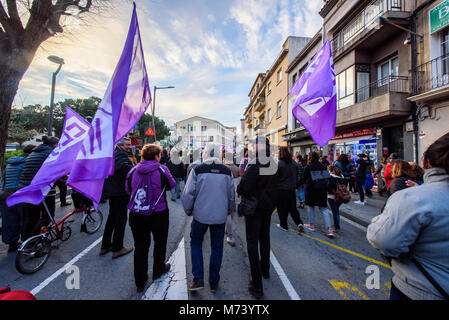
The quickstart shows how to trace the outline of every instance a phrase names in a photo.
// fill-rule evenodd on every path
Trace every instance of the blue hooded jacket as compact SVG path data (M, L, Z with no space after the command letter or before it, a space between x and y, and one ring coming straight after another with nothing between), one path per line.
M19 181L24 165L27 156L16 156L8 159L7 161L7 165L4 172L4 177L1 190L15 191L18 189Z

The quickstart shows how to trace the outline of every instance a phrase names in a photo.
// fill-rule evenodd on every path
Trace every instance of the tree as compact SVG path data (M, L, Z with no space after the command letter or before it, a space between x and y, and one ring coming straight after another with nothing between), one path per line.
M8 128L13 100L17 92L20 81L31 63L36 52L41 44L58 33L62 33L63 29L60 22L62 16L71 14L67 11L77 7L79 15L89 11L93 8L109 0L0 0L0 115L0 164L3 160L7 139Z
M144 137L145 135L146 130L152 125L152 116L148 114L144 114L140 119L138 123L138 130L141 137ZM155 128L157 136L159 139L163 139L165 137L169 135L169 129L165 124L165 122L157 117L155 117ZM153 139L153 143L154 141L154 135L153 137L149 139Z
M26 141L30 140L38 134L39 133L35 130L29 130L24 128L24 127L17 123L13 123L9 125L8 136L8 141L11 142L18 142L20 146L20 148L22 148L22 144Z

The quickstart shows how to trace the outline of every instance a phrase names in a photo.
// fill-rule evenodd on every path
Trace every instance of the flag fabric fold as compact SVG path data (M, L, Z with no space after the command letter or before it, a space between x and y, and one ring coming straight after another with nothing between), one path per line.
M315 56L306 69L290 90L289 94L297 96L292 109L293 116L301 123L310 134L315 143L321 147L327 144L335 135L335 130L337 107L337 101L336 80L330 42L329 38L320 50Z
M66 114L61 138L57 146L47 158L31 182L30 185L18 190L7 199L7 205L12 206L19 203L28 203L36 205L40 204L48 193L55 182L62 177L66 176L70 171L83 142L90 128L90 123L88 122L70 108L66 106Z
M100 201L104 183L104 179L114 173L114 145L124 137L136 124L151 103L151 93L148 81L148 75L146 69L135 4L129 30L124 48L113 75L103 98L92 121L92 127L88 134L78 155L67 183L71 187L93 201L96 209Z

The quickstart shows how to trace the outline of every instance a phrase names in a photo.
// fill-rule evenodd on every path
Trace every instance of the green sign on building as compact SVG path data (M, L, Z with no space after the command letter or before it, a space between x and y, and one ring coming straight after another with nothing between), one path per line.
M430 27L430 33L432 33L436 32L449 25L449 0L446 0L441 3L432 9L431 9L429 13Z

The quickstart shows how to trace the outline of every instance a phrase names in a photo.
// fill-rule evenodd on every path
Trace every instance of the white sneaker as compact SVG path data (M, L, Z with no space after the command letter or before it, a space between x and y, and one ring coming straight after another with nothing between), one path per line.
M277 227L284 231L288 231L288 229L284 229L284 228L279 225L281 224L276 224L276 228Z
M365 205L366 202L364 201L365 202L360 201L356 201L353 203L361 205Z
M232 236L227 236L226 239L227 243L231 246L233 247L235 246L235 242Z

